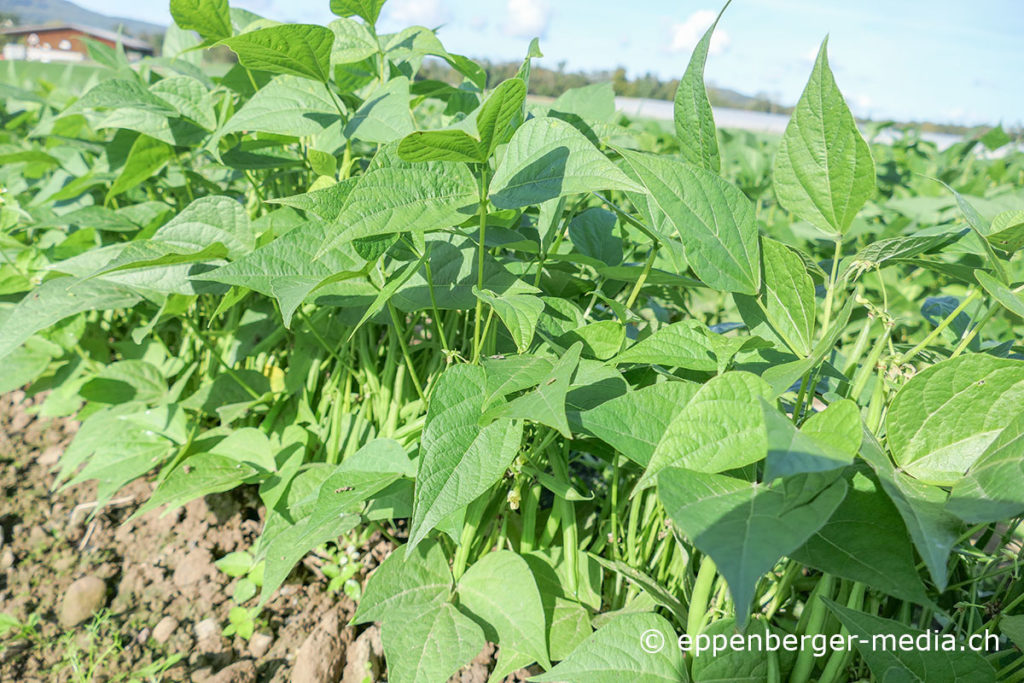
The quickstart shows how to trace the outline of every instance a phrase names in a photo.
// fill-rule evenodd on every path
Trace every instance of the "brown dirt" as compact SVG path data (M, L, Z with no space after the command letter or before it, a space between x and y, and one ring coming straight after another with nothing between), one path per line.
M292 680L296 655L305 641L334 614L339 623L338 641L351 652L380 650L376 627L346 626L356 606L345 594L327 592L327 581L308 556L260 614L256 638L224 637L235 580L218 571L211 563L229 552L248 549L259 535L265 513L254 490L245 488L206 497L165 515L160 509L129 520L153 488L148 481L137 481L122 490L109 505L90 518L96 490L92 482L53 492L56 462L79 426L71 419L38 420L32 414L45 396L15 391L0 398L0 611L33 625L28 635L0 634L0 683L58 681L188 681L216 683L274 683ZM105 608L90 621L67 629L60 624L62 600L72 582L89 575L106 582ZM483 683L494 662L491 645L451 679L462 683ZM363 568L357 578L361 580L392 550L390 543L376 534L359 551ZM523 681L530 673L524 670L506 680ZM172 620L178 622L168 638L163 638Z

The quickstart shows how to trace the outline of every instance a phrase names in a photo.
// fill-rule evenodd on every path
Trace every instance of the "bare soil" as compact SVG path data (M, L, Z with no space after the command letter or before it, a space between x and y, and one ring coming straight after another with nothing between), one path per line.
M20 391L0 396L0 611L26 623L36 614L30 633L0 635L0 681L128 681L132 680L266 682L291 680L297 652L319 623L338 622L337 649L353 642L364 633L345 626L356 605L342 593L328 593L326 579L315 571L315 561L300 566L260 615L257 636L250 641L220 635L232 606L233 579L214 568L213 562L231 551L248 549L259 534L264 512L254 491L243 489L198 500L181 509L164 514L158 510L129 521L134 510L147 498L152 485L140 480L120 492L112 503L93 516L95 485L90 483L54 492L55 463L79 426L70 419L37 420L31 413L43 397L28 398ZM59 623L62 606L72 582L87 576L102 579L105 590L100 610L87 622L69 629ZM360 580L390 552L390 544L376 536L363 550ZM372 628L362 639L363 660L379 669L379 640Z

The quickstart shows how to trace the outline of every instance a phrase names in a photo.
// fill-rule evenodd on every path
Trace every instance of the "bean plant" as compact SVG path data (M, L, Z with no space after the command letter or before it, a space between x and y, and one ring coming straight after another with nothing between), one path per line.
M782 137L716 129L702 77L713 26L697 45L679 82L673 126L617 116L610 84L579 88L545 104L527 97L532 60L543 56L534 40L515 78L488 84L485 70L418 25L390 35L376 30L384 0L332 0L330 25L280 24L216 0L174 0L161 56L130 65L121 50L92 44L95 65L30 73L3 65L0 144L0 352L3 390L47 391L43 416L75 415L82 425L58 464L60 486L95 480L98 510L128 482L148 477L156 486L136 514L247 486L267 511L259 542L221 563L246 581L233 627L242 633L307 552L380 533L395 547L359 591L354 624L381 622L388 681L444 681L491 643L498 646L492 681L530 665L534 681L1024 681L1024 585L1019 581L1024 501L1024 363L1020 354L1024 232L1024 159L1000 127L940 150L913 130L870 123L866 135L893 134L890 145L866 140L835 83L824 43ZM675 644L678 635L914 636L928 630L953 639L957 648L909 652L851 648L686 653ZM238 60L219 69L203 61L204 50L227 47ZM451 82L418 77L428 59L448 63ZM960 647L968 637L991 631L1000 641L985 652Z

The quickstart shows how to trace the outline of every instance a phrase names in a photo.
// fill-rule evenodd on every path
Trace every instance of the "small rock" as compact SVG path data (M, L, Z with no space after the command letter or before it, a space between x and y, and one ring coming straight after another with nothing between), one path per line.
M136 638L137 642L141 645L143 645L147 642L151 635L151 630L148 628L143 628L138 634Z
M178 627L179 623L176 619L170 616L165 616L159 621L153 629L152 634L153 640L160 644L165 644L170 638Z
M10 548L5 548L0 555L0 571L4 571L10 568L15 564L16 558L13 552Z
M196 548L187 553L178 564L173 575L173 583L180 588L186 588L195 584L212 575L215 570L212 556L209 551L201 548Z
M248 652L256 659L260 659L267 653L273 641L273 637L265 633L256 633L249 639Z
M39 466L48 467L56 465L63 451L62 447L56 445L52 445L44 450L37 460Z
M255 683L257 676L257 671L254 663L250 660L242 660L224 668L211 678L207 679L207 683Z
M11 432L18 432L22 430L28 425L32 418L27 412L19 411L14 416L11 421L10 428Z
M292 674L292 683L333 683L338 680L342 670L343 645L339 635L337 612L331 611L325 615L300 647L295 656L295 663Z
M342 678L342 683L363 683L368 679L372 681L378 680L380 676L383 651L379 627L372 626L367 629L349 645L346 651L346 661Z
M87 620L105 605L106 585L104 581L94 576L85 576L72 583L68 588L63 597L60 612L60 624L66 628L71 628Z
M195 634L198 641L209 640L215 638L219 639L221 630L218 622L212 618L207 618L195 624L194 629Z
M190 676L191 683L209 683L213 676L213 668L208 666L195 669L191 672Z

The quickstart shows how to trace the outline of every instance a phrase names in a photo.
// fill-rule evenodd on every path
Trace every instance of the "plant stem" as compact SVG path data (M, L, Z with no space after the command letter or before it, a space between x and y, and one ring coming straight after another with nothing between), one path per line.
M425 396L410 355L408 347L403 334L403 326L400 320L393 303L389 300L387 304L390 315L396 330L396 334L401 350L403 356L416 392L420 399L426 402Z
M918 344L901 356L897 362L901 365L908 362L933 341L955 320L957 316L961 313L975 300L981 297L981 290L972 289L960 304L948 315Z
M488 196L488 180L487 175L488 169L485 163L481 169L480 213L478 242L477 285L478 289L483 290L484 285L483 278L486 248L485 242ZM478 364L480 357L481 333L481 322L483 307L483 301L477 297L475 310L474 331L474 345L472 364Z
M885 348L894 326L888 321L884 321L884 327L883 334L879 337L866 360L858 370L854 378L854 382L848 395L853 401L858 401L871 375L874 371Z
M640 276L634 286L626 302L626 308L631 310L652 268L658 249L657 243L653 243L643 270Z
M832 313L836 283L838 272L838 265L841 257L842 239L840 235L836 240L830 276L827 288L824 309L824 314L821 329L825 335L828 331Z

